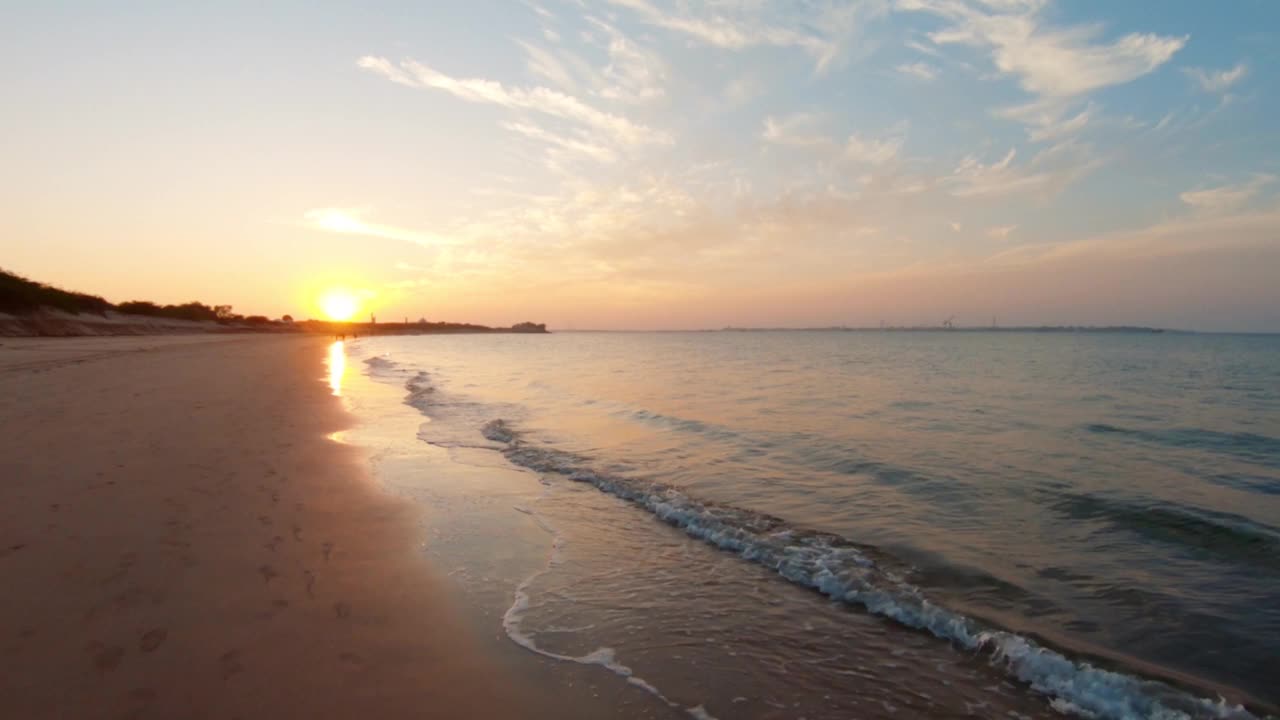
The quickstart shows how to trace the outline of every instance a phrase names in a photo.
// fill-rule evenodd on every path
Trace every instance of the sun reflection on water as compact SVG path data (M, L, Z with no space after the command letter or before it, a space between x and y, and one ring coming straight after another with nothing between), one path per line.
M328 355L328 380L333 395L342 396L342 383L345 372L345 352L344 341L338 340L331 344Z

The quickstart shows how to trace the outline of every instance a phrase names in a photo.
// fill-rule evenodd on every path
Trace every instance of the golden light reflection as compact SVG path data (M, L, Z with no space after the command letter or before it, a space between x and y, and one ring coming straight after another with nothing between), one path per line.
M342 395L341 389L346 367L345 358L345 343L339 339L331 344L328 355L329 384L333 395L338 396Z

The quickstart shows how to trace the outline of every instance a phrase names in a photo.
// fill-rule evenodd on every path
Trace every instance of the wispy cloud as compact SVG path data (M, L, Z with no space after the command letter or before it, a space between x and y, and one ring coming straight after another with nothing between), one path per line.
M1047 174L1029 174L1016 168L1012 164L1016 154L1016 149L1011 149L999 160L992 163L982 163L974 154L964 157L948 180L952 193L961 197L993 195L1006 195L1040 186L1047 181Z
M567 63L555 53L531 43L522 41L518 43L526 54L526 67L533 76L546 81L568 92L576 92L578 88L578 83L575 79Z
M1097 106L1089 103L1075 115L1068 115L1067 110L1068 105L1055 98L1039 100L1023 105L996 109L994 115L1017 121L1027 126L1028 138L1032 142L1055 141L1075 135L1084 129L1094 117L1097 112Z
M1171 106L1168 83L1146 83L1142 104L1098 92L1149 77L1177 57L1188 37L1066 19L1079 13L1054 0L886 0L906 12L877 27L897 33L868 37L870 68L844 74L840 66L863 46L848 39L877 12L875 2L861 3L847 16L840 0L608 0L609 8L566 0L527 13L530 27L499 56L481 72L467 66L429 66L412 59L361 58L359 67L391 82L492 108L494 132L467 138L516 150L516 159L488 169L508 175L500 184L478 167L456 190L463 197L429 226L457 243L427 256L440 287L460 287L450 273L465 272L508 287L531 285L569 293L661 301L774 282L808 284L943 263L978 265L996 249L1000 272L1047 256L1076 258L1061 242L1071 228L1061 214L1095 212L1096 193L1061 192L1111 161L1136 177L1166 156L1116 142L1175 145L1175 129L1206 113L1190 106L1160 119ZM1232 155L1213 166L1225 174L1201 187L1188 182L1146 212L1217 221L1245 207L1263 207L1274 177L1239 174ZM1224 70L1184 70L1199 88L1220 94L1238 88L1249 70L1242 65ZM326 230L404 238L411 233L341 216L310 221ZM914 117L926 87L936 107ZM1133 219L1106 211L1098 221L1127 225ZM1189 83L1174 69L1172 90L1187 94ZM680 152L663 151L680 134Z
M984 262L990 265L1022 266L1079 258L1098 260L1129 258L1144 258L1188 254L1239 247L1275 246L1275 229L1280 226L1280 212L1273 210L1253 213L1227 213L1211 216L1194 215L1163 222L1140 229L1108 233L1090 237L1060 242L1020 246L989 257Z
M573 95L592 95L606 100L634 104L645 103L665 96L668 71L666 61L656 52L629 37L616 26L594 17L586 17L586 23L597 32L583 33L584 42L599 48L607 56L607 62L599 67L581 54L563 46L546 47L527 41L516 41L526 55L526 67L531 75Z
M819 9L796 18L782 12L768 13L769 3L751 2L717 3L701 8L680 2L677 8L667 8L649 0L608 0L611 4L629 9L644 23L681 34L697 43L727 50L741 50L756 47L788 47L800 49L812 56L819 71L827 70L840 56L845 46L868 22L888 12L888 0L854 0L841 5L811 6ZM788 6L791 15L803 7Z
M664 96L666 79L668 72L666 63L660 55L634 41L614 26L592 17L589 21L606 35L609 61L601 73L606 82L599 92L602 97L632 103L646 102Z
M1036 142L1060 139L1079 132L1097 113L1093 104L1079 110L1081 99L1098 90L1131 82L1160 68L1185 46L1190 37L1131 32L1110 40L1102 38L1103 27L1097 24L1060 26L1052 23L1046 10L1050 0L896 0L898 9L928 13L945 19L950 25L927 36L937 46L962 45L985 50L999 73L1015 78L1021 88L1035 97L1028 104L996 110L995 114L1026 124L1031 141ZM918 50L927 47L916 43Z
M566 93L541 86L529 88L509 87L498 81L478 78L458 78L447 75L414 60L404 60L397 64L381 57L365 56L358 60L358 66L400 84L415 88L439 90L470 102L491 104L513 109L533 111L584 125L607 135L613 142L627 146L651 144L670 144L673 140L667 133L644 126L619 115L600 110Z
M822 116L814 113L800 112L780 117L770 116L766 118L761 136L765 141L773 144L798 147L817 147L831 145L831 140L822 131L821 127L824 121Z
M745 74L730 80L720 95L731 104L738 105L748 102L760 96L764 91L763 83L757 75Z
M1200 213L1207 214L1218 214L1236 211L1248 204L1263 188L1276 180L1275 175L1265 174L1256 174L1249 180L1244 182L1182 192L1179 196L1181 201Z
M506 122L501 125L506 129L531 139L543 142L553 150L553 155L558 155L560 150L565 153L581 155L603 163L614 163L617 159L617 154L610 148L584 140L558 135L533 124L524 122Z
M821 114L801 112L781 117L766 117L761 138L770 144L800 148L816 149L836 153L847 162L877 166L884 165L896 159L905 143L904 124L897 126L887 136L878 138L855 133L849 135L841 144L824 130L829 118Z
M1027 193L1052 195L1099 167L1101 163L1088 145L1064 142L1037 153L1026 165L1015 165L1016 149L1010 149L998 162L984 163L973 155L965 156L944 183L952 195L959 197L998 198Z
M924 62L916 62L914 63L906 63L896 66L895 70L902 74L926 81L932 81L937 77L938 71L936 67Z
M901 136L879 139L865 138L853 133L847 140L844 147L844 155L847 160L878 166L886 164L897 158L906 138Z
M969 2L962 0L896 0L899 9L931 13L950 21L950 27L928 34L936 45L961 44L987 49L998 71L1016 76L1024 89L1039 96L1056 97L1076 96L1105 87L1126 83L1151 72L1170 60L1187 42L1189 36L1165 36L1149 33L1129 33L1111 41L1100 40L1101 28L1096 25L1052 27L1040 13L1048 4L1047 0L1001 0L997 2Z
M756 46L787 46L798 47L817 52L824 52L827 46L819 37L790 28L730 19L722 15L701 16L664 10L648 0L609 0L612 4L632 10L646 23L684 34L704 44L727 49L740 49Z
M380 238L412 243L428 247L439 247L452 244L449 239L436 235L393 226L367 222L362 218L368 211L361 209L327 207L308 210L303 217L303 226L327 232Z
M1241 63L1229 69L1216 71L1193 67L1183 68L1183 72L1203 91L1211 93L1218 93L1225 92L1244 78L1248 73L1248 65Z

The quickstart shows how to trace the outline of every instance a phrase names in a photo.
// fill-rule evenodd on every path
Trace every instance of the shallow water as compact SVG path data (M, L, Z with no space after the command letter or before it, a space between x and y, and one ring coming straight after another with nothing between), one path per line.
M543 653L623 671L674 706L717 717L864 717L1038 714L1049 707L1110 717L1248 717L1233 704L1244 699L1258 715L1280 700L1280 345L1279 337L1181 335L851 332L715 333L374 337L347 347L350 360L419 411L421 452L446 450L459 466L525 469L543 479L535 493L499 510L530 517L555 546L516 579L518 593L502 619L511 638ZM391 410L371 401L356 410L368 418Z

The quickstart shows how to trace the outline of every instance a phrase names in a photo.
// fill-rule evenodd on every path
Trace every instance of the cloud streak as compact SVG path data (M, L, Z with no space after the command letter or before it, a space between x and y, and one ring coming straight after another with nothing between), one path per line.
M1273 174L1257 174L1248 181L1183 192L1179 196L1181 201L1199 213L1213 215L1237 211L1246 205L1258 195L1263 188L1277 180Z
M1218 93L1225 92L1244 78L1248 73L1248 66L1241 63L1228 70L1213 71L1195 67L1183 68L1183 72L1194 82L1199 89L1209 93Z
M678 9L667 9L650 0L607 0L612 4L629 10L644 23L679 34L698 44L726 50L742 50L760 47L795 48L803 51L812 57L819 72L825 72L839 59L847 44L870 22L886 13L889 7L887 0L852 0L841 5L817 6L817 10L798 17L785 17L780 13L769 15L764 11L770 7L767 3L721 3L697 10L692 6L681 3ZM794 12L803 10L806 6L777 4Z
M1099 40L1100 27L1088 25L1057 28L1049 26L1040 14L1047 4L1044 0L1010 0L976 3L959 0L898 0L898 9L934 14L950 22L950 27L929 34L929 38L937 45L960 44L987 50L993 63L1000 72L1015 76L1025 90L1038 96L1064 98L1077 96L1099 89L1132 81L1153 71L1170 60L1186 43L1190 36L1164 36L1151 33L1129 33L1111 41Z
M931 81L937 78L938 72L937 68L925 62L916 62L912 63L904 63L895 67L896 72L925 81Z
M382 57L365 56L356 61L359 67L396 83L410 87L442 91L468 102L490 104L512 109L532 111L583 125L603 134L619 145L630 146L671 144L673 140L669 134L634 122L622 116L600 110L566 93L540 86L529 88L509 87L498 81L478 78L455 78L411 59L395 63Z
M379 238L411 243L427 247L436 248L453 244L449 239L433 234L420 232L398 227L367 222L362 219L365 210L327 207L309 210L303 216L303 226L332 233Z

